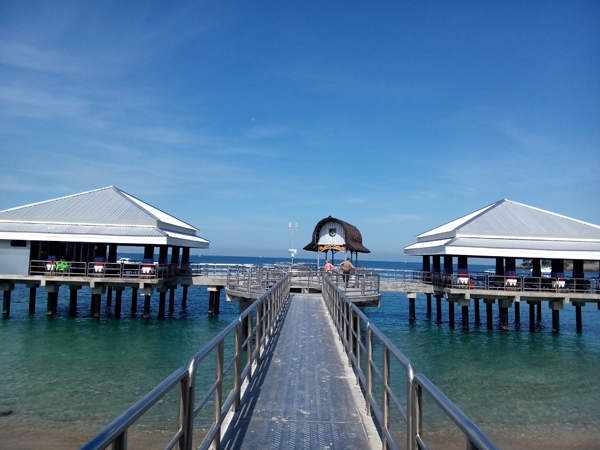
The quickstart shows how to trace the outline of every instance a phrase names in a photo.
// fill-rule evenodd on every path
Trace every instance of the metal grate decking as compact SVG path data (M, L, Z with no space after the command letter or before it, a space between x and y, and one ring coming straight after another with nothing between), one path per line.
M280 331L261 364L261 373L249 388L240 412L234 419L221 444L221 449L278 449L282 448L307 449L369 449L369 443L357 405L352 394L345 366L336 347L337 338L334 334L321 294L292 294Z

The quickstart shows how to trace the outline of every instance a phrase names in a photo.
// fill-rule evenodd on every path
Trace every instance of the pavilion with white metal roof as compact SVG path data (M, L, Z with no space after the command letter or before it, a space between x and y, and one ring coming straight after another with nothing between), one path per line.
M98 189L0 211L0 288L5 294L5 305L10 303L7 298L16 283L24 283L33 289L40 285L44 286L49 295L49 315L52 311L50 294L56 294L60 285L69 285L72 290L88 284L94 291L94 295L113 288L133 287L135 296L139 287L148 297L154 288L164 291L167 284L174 290L179 276L186 274L192 248L209 248L209 241L197 235L198 229L113 186ZM116 261L119 247L141 247L144 255L142 261ZM158 249L158 262L154 251Z
M154 248L158 247L161 252L160 259L166 259L168 248L177 254L180 248L184 248L184 259L189 259L189 248L208 248L210 242L196 235L196 228L152 206L113 186L0 211L0 274L28 274L29 260L63 259L76 262L91 262L98 258L104 258L108 262L116 262L117 246L143 246L145 259L153 258ZM27 267L21 263L27 258ZM175 253L174 260L180 257Z
M444 257L446 262L453 256L458 257L458 269L467 269L460 261L467 257L482 258L496 258L498 262L505 258L506 266L503 271L497 263L497 271L503 273L507 270L514 270L514 259L532 259L535 271L538 263L542 260L552 260L555 273L563 272L563 260L574 260L574 272L583 272L583 260L600 260L600 226L588 223L544 210L504 199L417 236L417 242L404 248L404 253L408 255L423 255L426 259L433 255L435 268L435 258ZM451 268L451 264L444 264L446 270ZM430 267L426 260L423 267Z
M571 302L578 308L578 328L580 328L580 307L587 302L596 302L600 309L600 289L598 273L586 274L584 263L588 261L600 262L600 226L509 200L503 199L417 236L417 242L404 248L405 255L423 256L423 281L433 284L434 294L438 300L438 316L440 313L439 299L445 295L451 307L456 300L462 307L467 307L471 299L484 299L489 305L499 299L502 320L506 323L506 308L519 305L522 300L539 305L542 300L547 300L553 310L553 320L558 330L558 310L562 309L563 304ZM495 258L495 274L472 274L468 266L468 258ZM517 274L517 259L531 260L531 273ZM542 263L545 259L551 261L551 273L549 277L542 277ZM572 272L570 276L565 276L565 261L572 261ZM488 325L491 320L491 313L488 309ZM455 274L454 265L455 260L457 269Z

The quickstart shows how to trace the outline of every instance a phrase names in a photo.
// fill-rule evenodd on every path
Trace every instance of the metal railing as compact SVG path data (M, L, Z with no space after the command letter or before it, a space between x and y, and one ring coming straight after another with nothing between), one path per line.
M136 279L140 278L153 279L177 277L180 273L180 266L177 264L167 264L136 262L82 262L58 260L54 261L30 260L29 275L76 277L134 278Z
M335 285L346 286L344 275L341 271L336 270L328 273L312 268L301 268L273 266L237 266L228 268L226 287L229 290L241 293L262 293L286 274L290 273L292 277L291 284L293 288L310 289L321 289L321 281L323 277L328 277ZM369 296L379 294L380 282L379 275L369 270L360 269L348 275L347 287L352 290L352 295Z
M260 293L264 292L289 273L278 268L266 266L237 266L235 267L230 267L227 272L226 282L225 286L229 290L246 293Z
M498 275L481 272L460 274L460 273L445 274L438 272L416 270L370 269L379 275L382 283L390 283L410 285L417 283L432 285L439 288L447 288L473 290L496 290L530 292L550 292L593 293L600 291L600 278L546 277L536 277L524 275Z
M228 413L238 409L245 388L255 374L255 370L267 345L278 326L278 319L288 299L291 276L287 275L281 279L247 309L235 320L192 357L187 367L179 368L83 446L81 450L104 449L112 445L112 450L127 449L128 430L155 404L165 397L175 386L179 386L178 413L178 428L164 449L169 450L176 447L180 450L192 450L194 434L194 422L199 412L212 405L212 424L199 445L199 449L219 448L223 421ZM210 361L210 357L214 357L214 379L206 386L198 386L197 379L199 365L206 360ZM234 339L232 345L225 345L230 339ZM198 391L204 387L203 393Z
M383 448L400 449L399 436L405 433L407 450L427 449L423 431L423 392L428 393L443 412L465 436L468 449L499 449L482 430L481 430L444 395L425 375L415 372L413 364L392 342L372 324L367 316L328 278L324 276L322 293L346 353L357 377L357 381L363 391L368 412L373 413L380 429ZM398 411L405 425L403 429L395 429L394 424L399 422L399 418L394 416L393 411ZM406 386L404 394L398 392L397 385L402 383L397 379L403 379ZM379 363L374 352L376 347L381 347L382 357ZM391 369L399 364L403 373L393 373ZM375 385L381 387L376 394Z
M465 274L451 274L431 273L431 282L435 287L474 290L485 290L531 292L580 293L596 293L600 289L599 278L544 277L540 277L513 275L497 275L481 273Z

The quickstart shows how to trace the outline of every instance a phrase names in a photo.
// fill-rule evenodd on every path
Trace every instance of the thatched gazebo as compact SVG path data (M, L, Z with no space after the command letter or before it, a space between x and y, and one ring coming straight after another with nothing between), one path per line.
M371 253L362 243L362 236L359 230L354 226L344 221L329 216L318 222L314 229L311 242L302 249L319 253L317 262L320 266L320 255L323 251L327 259L327 252L331 252L332 263L336 252L344 252L344 258L350 251L350 259L354 254L354 264L358 264L358 253Z

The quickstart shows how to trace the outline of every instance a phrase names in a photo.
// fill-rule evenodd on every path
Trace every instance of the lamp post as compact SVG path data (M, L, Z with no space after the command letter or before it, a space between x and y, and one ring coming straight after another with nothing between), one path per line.
M295 222L295 226L293 226L292 222L289 222L289 228L292 233L292 246L289 250L289 252L291 256L291 264L293 264L295 253L296 255L297 251L294 247L294 236L295 232L298 228L298 222Z

